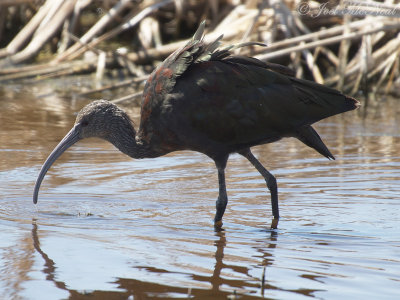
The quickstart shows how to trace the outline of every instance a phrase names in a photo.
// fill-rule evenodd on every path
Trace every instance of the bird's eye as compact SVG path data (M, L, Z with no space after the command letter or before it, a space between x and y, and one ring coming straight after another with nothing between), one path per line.
M89 123L87 120L83 120L81 123L82 128L83 127L86 127Z

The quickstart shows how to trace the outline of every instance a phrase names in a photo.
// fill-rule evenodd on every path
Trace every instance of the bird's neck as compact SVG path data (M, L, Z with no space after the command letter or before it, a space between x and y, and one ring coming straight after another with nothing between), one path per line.
M150 145L136 138L136 132L133 126L123 126L119 127L117 132L115 132L106 138L110 142L118 149L123 153L133 158L137 159L158 156L153 153Z

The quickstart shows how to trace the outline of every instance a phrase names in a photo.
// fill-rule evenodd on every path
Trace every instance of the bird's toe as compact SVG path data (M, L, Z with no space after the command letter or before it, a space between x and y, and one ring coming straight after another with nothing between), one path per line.
M217 220L219 221L215 221L214 224L214 228L218 229L222 228L223 223L222 220Z
M273 218L271 225L271 229L276 229L278 228L278 224L279 220L278 218Z

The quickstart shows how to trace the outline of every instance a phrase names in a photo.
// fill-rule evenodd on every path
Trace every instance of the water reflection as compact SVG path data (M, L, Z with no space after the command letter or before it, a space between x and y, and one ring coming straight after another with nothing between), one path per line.
M224 219L224 231L214 232L212 222L218 186L214 164L203 155L191 152L180 152L152 160L133 160L117 152L111 145L95 139L80 143L64 154L53 167L44 181L38 206L32 206L32 192L35 179L43 161L74 122L75 114L88 100L67 98L48 87L21 87L17 89L0 87L0 213L0 295L6 299L43 299L44 294L53 299L128 299L175 298L224 299L228 297L286 299L340 299L344 293L351 299L396 299L400 285L400 276L398 272L400 241L398 212L400 188L400 106L397 98L370 109L364 120L357 112L334 117L320 123L316 127L337 160L329 162L294 139L254 148L254 154L278 179L282 219L277 232L267 230L271 220L269 193L262 178L248 162L238 155L232 155L226 171L229 202ZM126 107L134 118L138 117L139 108Z
M42 272L47 275L46 276L46 280L53 282L57 288L63 290L67 290L66 284L64 282L58 281L54 278L56 278L55 271L56 271L55 262L41 249L40 244L38 233L38 226L36 222L36 219L33 219L32 222L32 232L31 230L33 246L34 248L37 252L43 258L44 262L44 266Z
M200 282L211 287L208 289L186 287L181 287L154 282L148 282L135 278L114 278L113 284L119 291L105 291L101 290L81 291L68 288L68 283L57 279L57 263L41 248L40 238L41 234L37 220L33 218L31 231L33 247L43 260L43 266L41 272L46 275L46 280L52 282L57 289L67 291L70 299L81 299L84 297L91 297L103 299L128 299L129 295L136 299L167 298L183 297L205 299L235 299L235 296L245 293L247 289L260 290L260 294L264 296L265 290L272 289L280 290L278 287L268 283L268 268L271 264L273 260L273 254L271 249L275 249L278 235L277 231L264 230L266 239L260 242L263 247L257 247L257 252L259 252L260 266L265 267L261 278L254 278L250 280L231 279L222 274L229 273L242 274L244 278L252 278L250 272L250 268L232 263L224 261L224 250L228 243L225 229L216 230L214 243L215 253L214 255L215 261L213 272L210 276L206 276L194 273L186 273L182 275L188 276L195 282ZM177 275L168 270L153 267L137 266L133 267L139 270L152 274L152 277L156 278L161 274L168 274L172 276ZM303 289L300 293L307 294ZM25 275L30 271L25 270ZM230 292L226 289L234 291Z

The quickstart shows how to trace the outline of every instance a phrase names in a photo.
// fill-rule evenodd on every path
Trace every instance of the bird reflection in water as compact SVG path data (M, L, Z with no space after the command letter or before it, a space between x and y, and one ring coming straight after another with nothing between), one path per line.
M226 299L230 296L235 295L239 296L248 293L250 289L252 293L256 292L263 296L268 289L279 289L269 284L267 278L263 284L263 278L253 278L249 273L250 269L242 265L236 265L232 260L228 263L224 257L224 249L230 245L224 229L216 230L214 243L215 249L214 255L215 259L214 269L211 276L200 275L193 273L186 273L194 282L201 283L202 287L206 283L211 287L210 289L194 288L189 288L164 284L157 282L142 281L138 279L130 278L118 278L114 281L115 287L123 291L106 291L102 290L84 291L72 289L68 287L68 283L59 280L57 264L41 247L39 226L34 218L32 221L32 240L34 248L44 261L42 272L46 276L46 280L53 282L56 287L69 293L69 299L80 299L83 297L98 297L102 299L112 299L118 296L127 299L131 296L135 299L143 299L151 295L154 297L160 297L168 295L175 295L204 298L205 297L215 297L215 299ZM276 231L266 231L266 237L264 246L256 249L260 254L260 267L264 266L268 272L268 267L273 263L273 250L276 245L278 235ZM167 270L161 269L154 267L146 267L147 273L153 273L156 280L160 274L169 273L174 276L174 273ZM229 276L222 276L224 270L230 273L242 274L246 279L229 278ZM145 267L134 267L143 270Z

